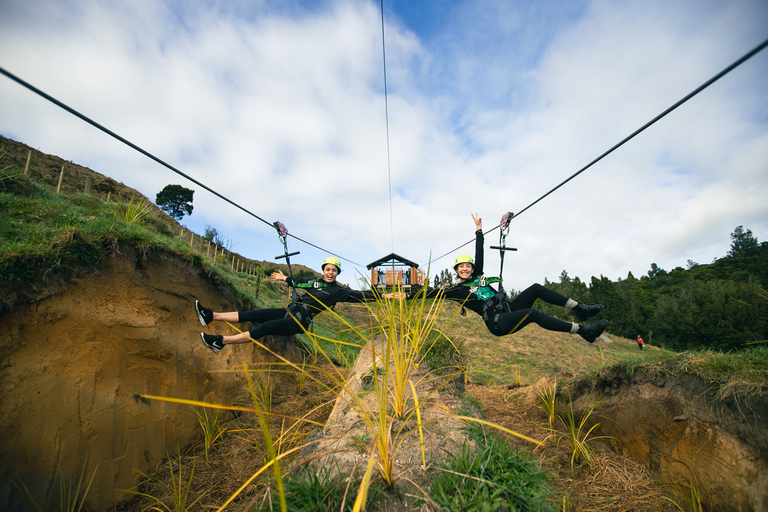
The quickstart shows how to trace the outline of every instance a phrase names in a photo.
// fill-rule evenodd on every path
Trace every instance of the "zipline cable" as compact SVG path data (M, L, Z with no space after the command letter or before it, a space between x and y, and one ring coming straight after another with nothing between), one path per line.
M692 98L750 58L768 46L768 39L760 44L687 95L658 115L585 166L524 208L514 216L514 219L518 218L521 214L566 184L636 136ZM436 258L430 260L429 264L435 262L475 241L476 240L472 239L450 251ZM485 234L489 233L499 228L499 224L484 233Z
M79 118L160 164L204 189L228 203L273 228L274 225L197 180L188 175L114 132L77 111L1 67L0 68L0 73ZM289 234L293 238L317 249L342 259L359 267L364 267L364 266L343 257L300 238L295 235Z
M394 253L394 226L393 215L392 192L391 168L389 127L388 114L388 97L387 84L386 61L384 22L384 11L383 0L380 0L381 12L381 25L382 45L383 67L384 96L385 110L386 139L387 155L387 168L388 174L389 196L390 222L392 252Z

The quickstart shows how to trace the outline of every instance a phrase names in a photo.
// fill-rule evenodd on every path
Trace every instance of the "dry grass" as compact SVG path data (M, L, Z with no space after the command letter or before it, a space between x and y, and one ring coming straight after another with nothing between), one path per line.
M522 332L501 338L490 335L475 314L461 317L451 326L451 337L461 337L470 351L473 385L468 386L468 394L477 400L485 414L484 419L536 439L546 439L549 420L538 404L534 383L540 379L598 368L635 347L631 340L602 345L602 351L577 337L545 331L535 326L526 327ZM569 450L564 446L559 448L549 440L535 452L556 477L552 483L561 502L561 510L576 511L596 510L615 511L632 510L642 512L675 510L670 502L662 499L666 487L652 481L644 467L628 458L613 453L604 446L605 451L597 454L591 467L584 464L571 471ZM240 417L231 418L239 431L230 431L210 452L208 461L204 460L202 446L190 447L181 462L191 464L196 451L195 478L191 496L207 493L197 506L201 510L214 510L227 500L266 460L264 442L255 415L243 413ZM270 429L275 439L285 429L279 415L300 416L335 397L310 379L304 379L303 389L299 390L295 375L285 374L276 381L272 397L273 413ZM227 510L246 510L263 496L264 480L254 482ZM307 423L282 447L282 451L306 443L313 427ZM150 503L145 499L137 498L120 507L116 512L140 511ZM311 420L323 423L332 409L329 404L312 413ZM160 465L151 478L169 479L167 465ZM249 406L248 390L243 385L243 394L234 401L235 405ZM509 442L530 451L530 443L511 437ZM519 375L523 388L508 385L518 377L514 368L522 369ZM386 502L369 504L369 509L391 509ZM353 315L362 324L366 319L363 311L354 311ZM452 315L451 304L447 304L448 311L440 315ZM299 455L283 467L301 460ZM500 382L505 384L488 386L483 384Z
M584 464L570 470L570 451L564 445L559 447L550 439L537 453L545 466L557 476L553 482L559 496L565 497L566 505L565 510L573 512L586 511L619 511L653 512L677 510L662 496L669 495L665 486L652 480L646 468L628 457L611 452L606 445L598 444L596 448L605 450L595 455L592 466ZM480 403L488 420L534 437L544 438L549 425L548 416L538 407L535 386L510 391L507 386L475 386L468 387L468 393ZM530 448L512 437L509 442L523 448Z
M195 510L215 510L235 493L242 484L259 468L265 464L267 455L257 416L253 414L243 413L226 417L221 421L232 421L232 427L209 452L205 461L202 431L198 442L186 448L180 457L182 466L191 467L195 464L195 475L190 496L205 495L196 506ZM302 392L297 392L295 378L286 372L281 376L275 375L272 397L273 415L270 420L270 431L276 440L293 422L281 419L280 414L295 417L312 412L307 419L322 423L329 416L333 403L328 401L334 398L317 383L308 379ZM248 490L240 495L228 509L240 510L259 497L259 491L264 489L264 481L256 481ZM304 444L314 427L306 422L292 432L281 448L285 452L289 447ZM130 512L143 510L152 503L149 499L138 497L122 504L114 512ZM167 463L163 461L149 475L151 479L168 484L170 479ZM247 388L244 383L241 395L235 398L232 404L248 407L253 407ZM156 486L145 484L139 490L150 494L156 491ZM289 459L288 466L297 461L300 454ZM318 371L315 376L322 379Z

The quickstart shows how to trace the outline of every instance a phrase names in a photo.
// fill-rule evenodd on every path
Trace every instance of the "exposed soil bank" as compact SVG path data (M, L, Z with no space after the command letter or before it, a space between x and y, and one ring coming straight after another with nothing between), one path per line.
M58 499L59 476L76 483L84 464L88 475L97 473L87 501L94 508L105 509L124 496L137 480L136 468L145 472L179 447L184 447L201 430L190 406L143 400L139 394L156 395L224 403L232 390L242 384L238 375L219 371L239 367L241 361L252 362L262 359L264 353L247 344L231 348L216 357L199 341L200 326L191 307L195 298L212 307L229 310L240 306L231 293L195 267L173 255L158 251L141 255L131 248L121 246L118 253L104 258L96 269L86 270L66 282L29 284L0 282L2 296L15 298L13 306L0 316L0 447L0 510L23 510L29 507L12 485L13 478L20 478L40 504Z
M717 397L713 385L698 377L681 374L673 375L651 368L629 374L625 369L614 369L600 375L593 386L584 382L574 393L574 400L582 408L590 397L602 399L592 417L601 423L600 434L615 438L614 448L625 451L634 459L646 465L654 478L690 489L691 482L703 496L703 503L709 510L742 512L768 510L768 400L763 396L747 399L730 396L723 398Z

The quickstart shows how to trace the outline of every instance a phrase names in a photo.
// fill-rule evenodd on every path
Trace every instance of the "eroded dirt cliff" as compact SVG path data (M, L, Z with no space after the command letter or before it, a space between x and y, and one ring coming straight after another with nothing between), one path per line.
M661 369L647 368L634 373L622 368L614 368L599 375L594 385L583 384L574 396L580 406L584 407L588 401L601 400L595 409L594 418L601 423L600 434L611 437L615 449L626 452L634 459L645 465L657 480L695 488L702 496L704 505L710 510L742 512L768 510L768 403L764 396L748 397L719 393L715 384L694 375L667 373Z
M141 254L129 247L119 247L114 254L104 257L96 269L82 270L65 284L16 285L2 282L6 295L17 297L13 308L0 316L0 440L0 510L21 510L27 506L11 483L20 478L40 504L57 494L59 475L75 482L85 464L87 474L97 473L88 497L89 505L103 509L126 495L122 490L133 487L138 477L136 470L145 471L190 441L200 428L190 406L148 401L139 397L142 393L223 403L232 389L242 383L238 375L219 371L238 367L240 361L255 362L264 354L246 343L214 356L199 340L200 329L192 305L195 298L222 311L240 307L233 295L198 268L174 255L159 251Z

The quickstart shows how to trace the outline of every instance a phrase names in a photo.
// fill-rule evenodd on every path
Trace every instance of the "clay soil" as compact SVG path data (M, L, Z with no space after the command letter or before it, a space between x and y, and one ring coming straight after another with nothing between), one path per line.
M613 453L606 444L595 444L598 451L592 466L578 462L572 471L570 464L570 453L564 444L557 446L550 437L535 452L528 442L504 434L512 445L531 451L552 474L553 497L562 505L564 499L569 511L671 511L677 509L669 499L680 502L670 488L653 480L645 467L626 456ZM194 483L190 496L204 496L193 509L214 510L226 501L265 462L264 449L258 422L254 414L242 413L231 417L231 429L210 452L206 461L200 442L193 444L180 456L172 457L171 463L178 476L178 462L185 480L194 468ZM548 419L532 398L533 386L511 389L507 386L487 386L471 385L465 390L468 398L482 409L485 419L539 440L548 438ZM278 415L271 420L273 436L286 428L279 414L298 416L313 411L309 417L318 422L324 422L331 410L333 396L315 383L307 383L299 393L294 377L282 378L273 393L273 411ZM413 507L413 499L403 494L415 492L413 488L399 487L369 504L367 510L435 510L429 506ZM244 491L230 506L232 510L249 510L267 498L263 480ZM166 462L157 466L149 477L154 483L140 486L138 490L155 495L161 494L157 484L171 486L169 466ZM138 497L117 507L118 512L140 511L153 503L150 499ZM304 443L313 427L305 424L291 437L294 443ZM236 402L250 407L250 397L244 392ZM292 463L300 462L300 457L294 457ZM424 485L426 480L420 477L419 484Z

